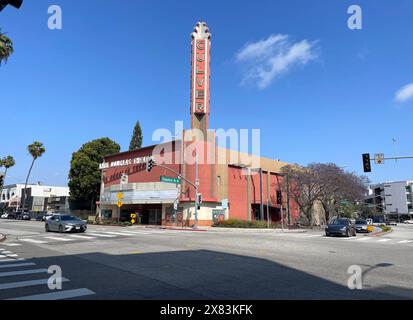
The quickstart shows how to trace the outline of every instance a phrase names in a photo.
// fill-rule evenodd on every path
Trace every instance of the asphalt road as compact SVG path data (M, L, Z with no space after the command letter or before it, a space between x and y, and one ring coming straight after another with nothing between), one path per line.
M0 299L215 299L413 299L413 225L398 225L392 233L377 237L359 235L355 238L327 238L320 232L283 233L279 231L223 231L217 230L201 232L153 229L137 227L124 228L116 227L90 226L85 234L44 233L44 223L7 220L0 220L0 233L7 234L7 241L0 243ZM355 265L363 269L362 290L350 290L347 285L349 277L348 268ZM46 271L55 264L62 269L62 290L50 290L46 284L50 276Z

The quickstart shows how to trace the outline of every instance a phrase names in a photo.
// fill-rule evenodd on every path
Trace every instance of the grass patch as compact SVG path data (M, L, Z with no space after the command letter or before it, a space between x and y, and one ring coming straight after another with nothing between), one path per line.
M384 225L382 225L378 226L383 230L381 231L388 232L392 230L392 228L391 227Z

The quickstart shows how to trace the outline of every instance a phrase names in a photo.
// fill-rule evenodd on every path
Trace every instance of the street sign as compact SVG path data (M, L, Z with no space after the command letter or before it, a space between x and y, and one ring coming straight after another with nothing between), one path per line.
M124 195L123 197L123 193L119 192L117 195L117 199L119 200L123 199Z
M375 154L375 163L378 165L384 164L384 154L382 153L378 154Z
M131 219L131 223L134 224L135 224L137 216L137 215L133 213L133 214L130 215Z
M165 176L161 176L160 179L161 182L175 184L179 184L181 183L181 179L180 178L176 178Z
M123 205L123 203L120 199L117 203L117 205L120 209Z

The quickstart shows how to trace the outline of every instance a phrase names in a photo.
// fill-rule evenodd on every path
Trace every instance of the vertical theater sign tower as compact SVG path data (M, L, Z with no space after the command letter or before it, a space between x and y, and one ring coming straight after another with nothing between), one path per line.
M137 224L148 225L187 226L209 226L218 220L233 218L244 220L263 220L280 221L282 211L286 222L293 223L298 214L297 207L284 195L282 204L277 203L277 191L282 190L283 177L278 174L286 163L216 146L216 130L209 130L210 104L210 93L211 35L206 22L198 22L192 32L191 53L190 111L191 128L183 131L181 139L107 156L100 166L102 177L100 200L97 204L100 220L129 221L131 216L137 216ZM195 221L195 191L193 186L182 179L177 179L176 175L184 177L191 182L199 181L199 192L202 196L203 201L197 213L197 221ZM155 158L156 162L164 166L154 166L150 172L146 172L146 161L151 157ZM124 205L117 207L119 193ZM260 172L260 174L244 174L251 171ZM252 157L259 165L250 164ZM198 158L198 167L193 159Z
M198 22L192 34L192 57L191 80L191 128L200 130L203 133L204 137L207 137L210 109L210 63L211 41L211 35L205 22Z

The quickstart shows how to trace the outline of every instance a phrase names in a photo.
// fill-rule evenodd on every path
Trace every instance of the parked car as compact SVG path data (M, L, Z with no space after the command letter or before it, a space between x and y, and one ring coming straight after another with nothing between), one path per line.
M360 233L363 232L368 233L369 231L368 224L366 220L362 219L357 219L354 225L356 232Z
M409 220L405 220L404 223L405 224L413 224L413 219Z
M1 219L7 219L8 217L8 213L5 213L1 215Z
M29 213L22 213L24 214L20 214L17 218L19 220L23 220L30 221L31 219L31 217Z
M47 219L45 223L45 232L54 231L62 233L67 232L85 232L87 228L87 223L84 221L74 216L66 214L54 214L51 218Z
M397 226L397 221L393 220L388 220L386 223L386 225L393 226Z
M329 224L326 227L325 232L326 236L328 236L339 235L348 237L352 236L356 236L356 230L354 224L352 224L350 220L346 218L341 218L334 220Z
M6 219L16 219L17 218L17 214L15 213L10 213L8 214Z

